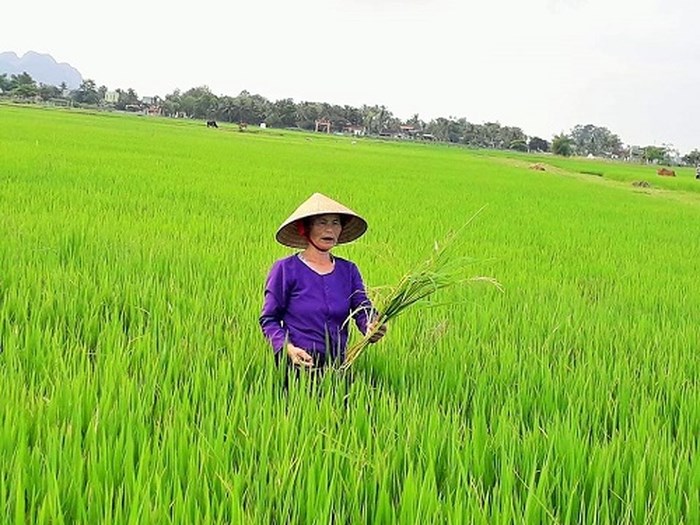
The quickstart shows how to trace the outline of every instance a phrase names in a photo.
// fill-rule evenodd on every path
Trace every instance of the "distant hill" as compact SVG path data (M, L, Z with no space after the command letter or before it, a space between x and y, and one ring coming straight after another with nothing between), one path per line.
M63 81L70 89L75 89L79 87L83 80L81 73L75 68L66 63L58 63L51 55L38 53L33 51L29 51L20 58L15 52L6 52L0 53L0 74L6 73L9 76L15 74L20 74L26 71L32 78L38 82L50 85L59 86Z

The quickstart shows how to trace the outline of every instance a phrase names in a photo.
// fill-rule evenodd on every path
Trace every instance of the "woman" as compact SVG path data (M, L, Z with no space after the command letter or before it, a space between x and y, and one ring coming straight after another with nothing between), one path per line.
M267 278L260 321L262 331L272 346L278 359L286 354L289 362L298 367L323 368L332 362L339 364L344 358L348 335L348 325L345 321L351 314L359 330L364 334L372 328L373 309L365 291L363 280L356 265L349 261L335 256L330 252L336 245L350 242L362 236L368 227L366 221L356 213L339 203L319 193L315 193L307 200L281 225L276 234L276 240L282 244L303 251L274 262ZM369 341L376 342L384 335L387 327L381 326Z

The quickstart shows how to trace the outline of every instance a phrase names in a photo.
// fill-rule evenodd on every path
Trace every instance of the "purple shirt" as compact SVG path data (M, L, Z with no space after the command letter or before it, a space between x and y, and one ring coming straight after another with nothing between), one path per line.
M334 256L335 266L330 273L322 275L311 268L295 254L275 262L267 278L264 295L264 302L259 321L263 332L277 354L288 341L307 351L325 353L329 351L332 356L344 356L348 335L348 324L342 326L348 316L358 308L365 307L353 315L356 325L362 333L366 332L371 304L367 296L362 278L356 264Z

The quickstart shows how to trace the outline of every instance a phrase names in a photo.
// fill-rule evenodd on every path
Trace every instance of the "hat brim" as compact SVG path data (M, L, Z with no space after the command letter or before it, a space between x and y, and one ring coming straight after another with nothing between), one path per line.
M304 249L308 246L309 242L307 237L300 235L297 226L297 221L310 217L327 214L336 214L341 216L344 224L341 233L338 238L337 245L344 244L354 241L359 238L366 232L368 225L366 221L358 215L346 213L340 213L335 210L327 210L313 213L304 217L299 217L288 220L279 228L276 234L276 240L283 245L292 248Z

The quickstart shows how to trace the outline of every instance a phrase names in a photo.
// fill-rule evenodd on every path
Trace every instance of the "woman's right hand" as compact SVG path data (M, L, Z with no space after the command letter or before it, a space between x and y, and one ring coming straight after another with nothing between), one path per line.
M309 368L313 366L313 359L311 355L301 348L297 347L289 342L286 348L287 354L293 364L299 366Z

